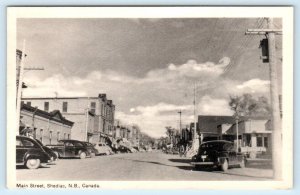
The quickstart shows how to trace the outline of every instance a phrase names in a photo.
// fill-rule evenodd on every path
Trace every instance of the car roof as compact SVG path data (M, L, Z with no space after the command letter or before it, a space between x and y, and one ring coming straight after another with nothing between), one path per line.
M82 143L84 141L75 140L68 139L64 140L60 140L58 141L67 142L67 141L70 142L81 142Z

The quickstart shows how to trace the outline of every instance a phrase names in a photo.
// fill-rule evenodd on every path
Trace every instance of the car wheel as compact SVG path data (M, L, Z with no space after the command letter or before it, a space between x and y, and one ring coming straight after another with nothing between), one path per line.
M228 161L229 160L225 159L221 166L221 170L223 171L227 171L229 166Z
M82 159L85 159L86 157L86 153L85 152L81 152L79 156L81 160Z
M244 168L246 163L244 158L243 160L242 158L242 160L239 165L241 167L239 168Z
M60 158L60 157L59 153L55 151L56 152L54 152L57 157L57 159Z
M29 169L35 169L39 168L40 164L40 159L28 159L26 162L26 167Z

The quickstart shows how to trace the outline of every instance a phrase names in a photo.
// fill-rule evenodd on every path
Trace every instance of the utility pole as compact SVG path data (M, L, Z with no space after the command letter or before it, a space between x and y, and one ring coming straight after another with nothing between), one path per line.
M180 117L179 125L180 133L182 129L181 117L182 111L181 110L178 112Z
M282 137L281 128L281 123L279 106L278 82L277 75L278 77L277 71L276 56L275 39L275 35L282 35L282 29L274 29L273 18L268 18L268 29L248 29L246 34L259 35L263 34L267 36L268 40L268 56L270 76L270 92L271 100L272 116L271 121L273 126L272 139L272 155L273 171L273 175L274 179L279 180L282 178L282 142L281 135Z
M86 99L88 99L87 106L85 110L86 110L86 114L85 112L86 116L85 127L85 130L84 141L88 141L87 137L88 139L87 133L88 135L88 130L89 116L89 97Z
M236 137L237 141L236 146L236 152L240 151L239 150L239 126L238 128L239 119L238 114L235 119L236 121Z
M17 93L16 107L17 119L17 123L16 132L18 136L19 134L19 127L21 110L21 106L22 92L23 82L24 70L29 70L27 71L34 70L44 70L44 68L38 67L25 67L25 58L26 56L25 51L26 47L26 42L27 41L23 40L23 46L19 66L17 69L17 77L16 79L18 80Z
M19 134L20 119L21 109L21 95L22 91L23 77L24 66L25 56L25 48L26 42L24 39L23 44L23 46L22 51L20 63L18 70L19 70L18 76L17 80L18 79L17 97L16 107L17 119L17 124L16 131L18 136Z

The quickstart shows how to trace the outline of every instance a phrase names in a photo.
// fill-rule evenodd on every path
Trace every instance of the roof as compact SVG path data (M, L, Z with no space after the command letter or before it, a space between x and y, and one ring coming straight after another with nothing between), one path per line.
M55 110L51 112L50 113L39 109L37 107L33 107L26 104L22 104L21 109L21 110L25 110L29 112L35 113L35 115L55 121L69 126L73 126L74 122L68 120L63 117L59 110Z
M199 115L198 118L198 128L200 129L200 133L207 133L218 134L218 126L222 124L234 124L235 122L235 118L232 116L219 116L203 115Z

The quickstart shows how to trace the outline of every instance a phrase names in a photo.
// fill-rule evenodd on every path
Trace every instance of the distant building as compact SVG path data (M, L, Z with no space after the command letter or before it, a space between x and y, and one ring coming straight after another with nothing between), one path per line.
M28 105L24 104L21 106L20 119L20 135L29 136L39 140L44 144L57 144L58 141L62 139L71 139L71 129L74 123L71 121L64 118L61 113L57 110L50 112L50 113Z
M112 136L114 125L115 106L112 101L107 99L105 94L99 94L99 97L59 97L27 98L22 98L22 101L26 104L32 105L44 110L45 111L56 110L60 110L61 114L68 119L74 122L71 138L77 140L93 142L104 141L108 139L112 139Z

